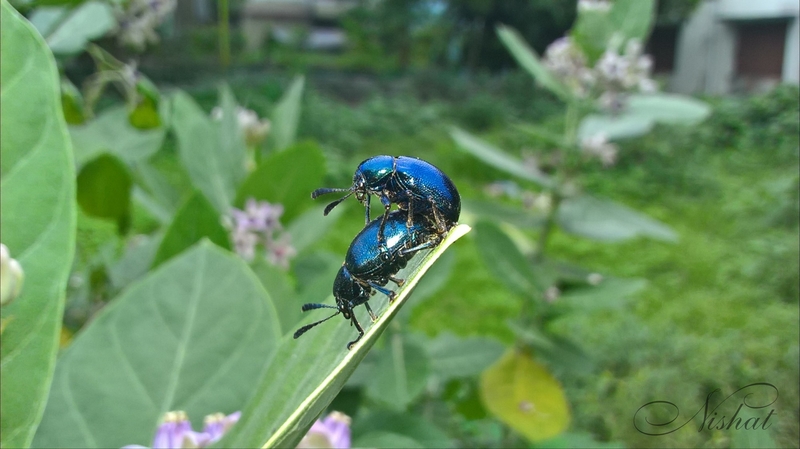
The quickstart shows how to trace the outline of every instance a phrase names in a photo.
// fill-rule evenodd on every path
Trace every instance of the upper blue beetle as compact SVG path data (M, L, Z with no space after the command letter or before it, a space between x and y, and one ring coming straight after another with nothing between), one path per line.
M442 234L456 224L460 215L461 203L459 193L450 178L432 164L416 158L401 156L397 157L383 155L370 158L362 162L355 171L352 187L346 189L340 188L320 188L311 193L313 199L321 195L334 192L348 192L345 196L329 204L324 211L325 216L336 206L352 194L365 206L365 223L370 223L370 199L372 195L378 196L385 209L379 232L379 240L383 241L385 224L393 202L400 208L408 211L407 226L412 228L415 215L430 214L435 232Z

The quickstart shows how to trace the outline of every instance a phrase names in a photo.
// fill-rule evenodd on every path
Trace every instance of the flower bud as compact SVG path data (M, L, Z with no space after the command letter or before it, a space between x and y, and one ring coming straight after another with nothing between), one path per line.
M8 304L20 294L24 279L24 273L21 266L18 261L10 257L8 249L4 244L0 244L0 305L4 305Z

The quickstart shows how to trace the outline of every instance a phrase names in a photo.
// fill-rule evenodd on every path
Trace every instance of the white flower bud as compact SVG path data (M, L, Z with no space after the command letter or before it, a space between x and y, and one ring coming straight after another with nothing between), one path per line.
M8 249L4 244L0 244L0 305L6 305L18 297L21 291L24 279L24 273L21 266L18 261L10 257Z

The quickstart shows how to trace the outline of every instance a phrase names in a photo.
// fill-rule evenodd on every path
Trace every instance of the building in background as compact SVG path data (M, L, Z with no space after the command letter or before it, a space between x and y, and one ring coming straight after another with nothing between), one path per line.
M800 2L796 0L704 0L692 16L678 30L675 36L674 56L670 86L672 91L690 94L722 94L767 89L781 82L798 84L800 80Z

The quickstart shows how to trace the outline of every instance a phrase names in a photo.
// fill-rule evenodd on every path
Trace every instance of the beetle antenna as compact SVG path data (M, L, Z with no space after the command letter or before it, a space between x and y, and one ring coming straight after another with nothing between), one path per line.
M304 326L300 328L294 333L293 338L296 339L298 338L310 329L332 318L340 313L337 309L337 312L326 318L310 324Z
M304 312L317 309L324 308L338 309L338 307L330 305L325 304L313 303L307 303L302 306L302 311Z
M320 196L325 194L337 192L352 192L352 188L321 188L314 190L311 194L312 199L315 199Z
M354 193L351 190L348 194L341 198L332 202L325 207L324 211L324 215L327 216L334 207L335 207Z

